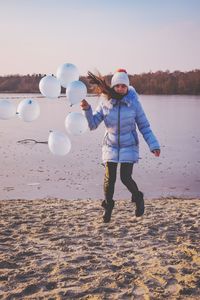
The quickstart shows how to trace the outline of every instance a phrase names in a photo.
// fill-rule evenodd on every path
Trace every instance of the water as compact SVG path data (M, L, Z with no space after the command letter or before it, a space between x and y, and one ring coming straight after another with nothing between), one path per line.
M101 163L101 143L104 132L103 123L96 131L88 132L82 136L78 137L71 136L72 146L71 152L66 157L57 157L50 153L47 145L37 144L33 145L16 144L20 139L33 138L37 140L44 141L48 139L49 130L55 129L65 131L64 120L69 111L80 111L79 104L69 108L64 98L56 101L36 97L40 95L0 94L1 99L10 98L17 105L23 98L37 98L41 107L41 116L37 121L30 123L25 123L17 118L6 121L0 120L0 136L1 140L0 151L0 176L1 182L0 199L14 199L18 198L31 199L53 197L60 197L66 199L83 199L87 198L98 199L103 199L103 192L102 188L104 169ZM168 196L183 197L200 197L200 131L199 126L200 104L200 96L147 96L141 95L140 99L153 130L161 145L161 155L158 159L152 155L140 134L140 162L134 166L133 177L148 199ZM130 198L130 194L117 177L114 199ZM98 103L98 99L93 97L87 97L94 109Z
M149 185L152 185L151 191L151 195L162 196L192 197L200 195L200 135L199 124L200 102L200 97L194 96L142 96L141 100L150 120L151 125L161 144L161 154L160 159L150 158L148 153L143 147L142 151L144 159L142 163L146 174L150 175L144 178L149 181ZM155 192L153 188L160 191ZM142 174L140 174L142 179ZM143 180L141 180L142 185Z

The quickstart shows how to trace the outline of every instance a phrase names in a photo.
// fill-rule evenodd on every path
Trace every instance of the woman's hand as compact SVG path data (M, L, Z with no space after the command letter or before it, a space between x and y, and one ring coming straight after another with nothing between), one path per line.
M160 155L160 149L156 149L151 152L157 157L161 156Z
M80 102L80 106L82 110L88 110L90 106L88 102L84 99Z

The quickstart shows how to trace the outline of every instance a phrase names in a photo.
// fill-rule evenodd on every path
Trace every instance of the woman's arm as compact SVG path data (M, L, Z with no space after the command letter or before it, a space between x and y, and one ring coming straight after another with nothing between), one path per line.
M84 114L87 119L90 130L92 130L96 129L103 120L104 118L101 102L98 106L97 109L96 108L94 115L92 109L88 102L85 99L81 101L80 105L82 110L83 110Z
M141 132L145 140L149 147L151 152L153 152L155 156L159 156L160 154L160 146L158 141L151 129L150 126L149 122L142 107L141 103L137 100L136 106L137 104L136 115L136 123L140 132Z

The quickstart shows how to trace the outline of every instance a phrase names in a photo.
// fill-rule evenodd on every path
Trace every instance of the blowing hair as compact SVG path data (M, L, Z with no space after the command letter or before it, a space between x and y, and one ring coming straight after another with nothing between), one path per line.
M94 85L93 86L92 89L93 93L95 93L98 95L104 94L109 101L112 98L119 100L123 98L123 96L119 94L112 88L110 86L106 81L105 77L100 74L100 72L98 72L98 75L93 74L92 72L88 71L88 76L90 84Z

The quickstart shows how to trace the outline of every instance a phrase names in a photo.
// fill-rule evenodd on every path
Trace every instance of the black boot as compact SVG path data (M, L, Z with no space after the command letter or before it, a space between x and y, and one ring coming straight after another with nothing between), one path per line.
M104 223L106 223L110 222L113 208L114 208L114 202L113 200L108 202L104 200L102 203L102 207L103 207L105 211L104 210L103 219Z
M136 208L135 213L136 217L139 217L143 215L144 213L145 208L144 207L144 200L143 193L139 191L135 198Z

